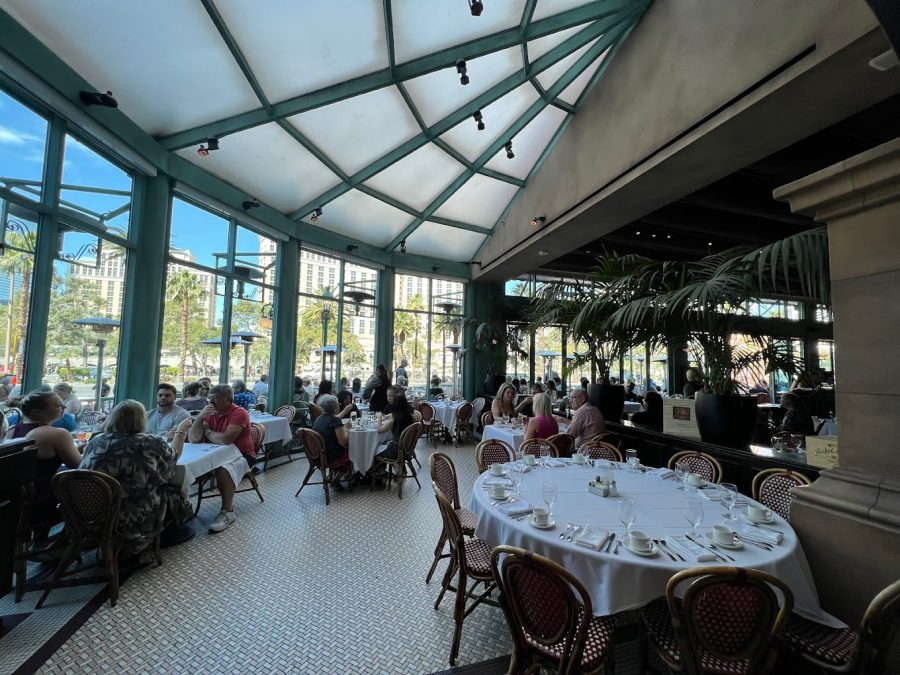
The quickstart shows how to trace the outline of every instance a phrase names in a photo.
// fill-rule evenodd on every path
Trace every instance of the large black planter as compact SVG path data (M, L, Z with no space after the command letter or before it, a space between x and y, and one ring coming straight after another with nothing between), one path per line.
M621 421L624 408L625 387L621 385L605 385L589 384L587 392L590 403L600 410L605 420L617 423Z
M484 385L485 389L484 393L490 396L496 396L500 386L506 382L506 377L503 375L486 375Z
M753 437L757 415L757 401L755 397L721 395L698 392L695 397L695 411L697 424L702 440L708 443L737 449L746 450Z

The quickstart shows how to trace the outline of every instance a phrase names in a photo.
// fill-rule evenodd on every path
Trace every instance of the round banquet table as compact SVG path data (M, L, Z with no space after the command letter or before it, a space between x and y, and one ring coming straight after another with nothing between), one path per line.
M455 427L457 411L461 403L445 402L430 402L433 407L435 412L434 419L440 422L446 429L451 430Z
M349 431L348 453L356 471L366 473L371 467L379 445L391 439L392 435L390 431L381 433L373 428L362 428L352 427Z
M807 561L796 535L786 521L776 515L771 527L783 532L783 540L770 552L747 543L739 550L719 550L734 558L735 562L697 562L686 555L687 561L674 561L661 551L651 557L640 556L621 546L616 554L597 551L560 539L567 522L616 533L616 542L623 537L625 529L618 517L619 498L598 496L587 491L588 481L595 477L597 469L560 461L558 467L538 467L524 475L520 493L521 506L545 506L541 494L543 482L552 481L558 485L558 499L552 510L556 525L551 529L536 529L526 518L514 519L498 509L483 484L490 477L486 472L477 479L467 505L478 517L476 535L492 546L503 544L514 545L543 555L562 565L582 582L590 594L595 615L607 615L642 606L664 594L667 581L676 571L702 565L732 565L760 569L780 578L790 587L794 595L795 611L811 619L837 626L845 625L821 609ZM690 529L684 514L684 494L674 480L628 470L624 465L611 464L619 495L634 499L637 516L632 529L643 531L654 539L683 534ZM701 535L710 532L712 525L723 522L724 507L716 498L718 490L700 490L700 494L712 493L713 500L701 495L704 517L699 529ZM739 506L732 511L737 517L743 508Z
M266 430L265 443L267 444L279 441L286 441L292 438L290 426L286 418L269 414L254 411L250 413L250 422L262 425Z
M482 440L497 439L505 441L516 451L525 439L525 427L511 421L509 425L497 424L488 425L483 429ZM559 432L564 433L568 427L563 424L559 424Z

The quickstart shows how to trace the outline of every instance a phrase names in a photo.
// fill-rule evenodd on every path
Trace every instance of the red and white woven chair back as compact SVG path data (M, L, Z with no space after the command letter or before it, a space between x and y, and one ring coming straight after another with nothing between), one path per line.
M714 483L718 483L721 478L721 465L711 456L701 452L686 451L677 453L671 457L668 463L668 468L673 469L678 462L683 462L689 472L699 474L704 480Z
M457 421L457 425L467 425L472 416L473 411L473 407L471 403L464 403L458 407L456 419Z
M251 435L253 442L254 448L257 452L261 449L265 441L266 433L266 429L263 425L256 423L251 423Z
M422 402L419 407L417 411L421 414L422 422L427 425L431 423L434 418L435 412L434 408L430 403L426 402Z
M430 459L430 474L433 481L438 485L455 509L459 507L459 497L457 477L454 465L450 457L443 453L433 453Z
M476 447L476 462L480 472L484 472L491 465L497 463L506 463L514 460L515 455L513 449L504 441L497 439L489 439L480 442Z
M483 411L486 404L486 400L481 397L474 399L473 404L473 419L480 420Z
M298 430L298 434L302 440L305 452L311 463L324 463L325 459L324 447L325 447L324 439L319 433L312 430L303 428Z
M494 418L492 412L488 411L483 413L481 417L481 423L482 429L490 425L494 424Z
M764 477L757 483L754 479L754 498L785 519L789 519L790 507L793 499L792 488L809 484L809 480L804 476L785 470L775 470Z
M98 541L113 536L119 518L122 489L118 481L107 474L90 470L76 469L55 474L51 482L52 491L61 504L61 512L68 531L84 542Z
M599 460L605 460L615 462L622 462L623 458L620 451L614 446L608 443L601 441L592 439L584 443L580 449L582 453L586 453L590 459Z
M296 413L295 407L291 405L284 405L275 410L274 416L287 418L286 419L289 425L291 424Z
M519 447L519 450L523 455L528 454L540 457L543 448L546 447L551 457L559 457L559 452L555 445L548 439L542 439L535 438L524 441Z
M564 433L559 433L549 437L547 440L553 443L553 445L557 448L560 457L571 457L574 449L575 437Z

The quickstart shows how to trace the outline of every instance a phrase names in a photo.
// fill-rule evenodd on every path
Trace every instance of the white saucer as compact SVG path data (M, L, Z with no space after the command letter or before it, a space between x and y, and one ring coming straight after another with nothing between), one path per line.
M488 496L492 501L496 502L500 502L508 500L511 496L511 492L508 488L504 488L504 495L501 497L496 497L492 495L490 491L487 492Z
M632 547L630 543L630 537L626 537L621 540L623 544L628 550L637 555L648 557L655 556L658 552L659 548L655 543L651 542L651 548L647 550L639 550Z
M761 519L755 518L749 514L749 512L745 510L744 513L745 518L751 523L766 524L774 523L775 521L774 515L770 512L768 518Z
M508 477L509 473L507 470L503 470L500 474L495 474L489 470L486 472L489 477L498 478Z
M551 518L546 525L539 525L534 521L535 516L533 514L528 517L528 522L534 527L541 529L552 529L556 525L555 521Z
M717 540L712 537L712 533L706 533L706 537L709 542L717 546L719 546L725 549L734 550L739 550L743 548L743 542L739 539L735 540L730 544L724 544Z

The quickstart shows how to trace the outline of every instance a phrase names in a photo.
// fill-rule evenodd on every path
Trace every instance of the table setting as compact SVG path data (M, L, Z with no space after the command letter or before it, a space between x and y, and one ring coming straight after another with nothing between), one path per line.
M266 430L265 444L290 440L292 436L290 425L285 417L278 416L258 411L251 411L249 415L251 422L262 425Z
M797 611L811 619L837 626L843 625L820 608L816 590L799 540L787 522L763 506L731 489L705 482L694 474L676 475L674 471L598 460L593 466L576 456L553 465L539 460L527 467L522 459L492 467L477 479L466 506L478 516L476 535L493 546L503 544L518 546L551 558L573 573L588 588L597 616L640 607L663 594L668 578L676 571L699 565L733 565L764 570L784 580L793 590ZM590 490L592 485L606 489L606 495Z
M345 420L345 424L349 425L349 431L348 454L357 472L366 473L371 467L379 447L392 438L391 431L379 432L378 428L382 421L381 413L374 413L368 412L357 417L355 413L351 413L350 420Z

